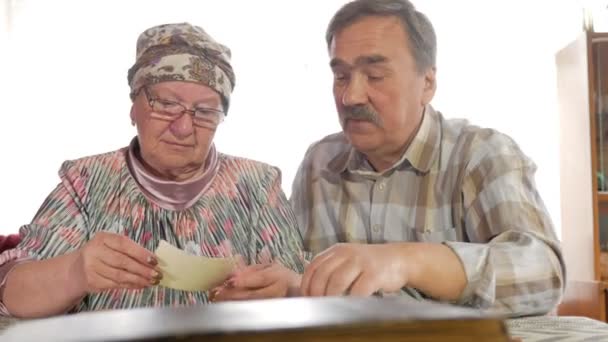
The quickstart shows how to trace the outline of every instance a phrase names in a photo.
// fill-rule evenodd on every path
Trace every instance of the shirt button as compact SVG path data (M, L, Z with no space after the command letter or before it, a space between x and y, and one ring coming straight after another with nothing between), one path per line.
M382 189L383 191L385 187L385 183L383 182L379 184L378 189L382 191Z
M380 225L376 224L372 226L372 228L375 233L378 233L380 230Z

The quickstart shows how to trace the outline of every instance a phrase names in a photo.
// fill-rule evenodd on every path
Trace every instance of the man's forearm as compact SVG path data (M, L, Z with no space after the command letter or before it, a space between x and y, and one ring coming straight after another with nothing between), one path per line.
M467 284L467 280L465 271L459 257L447 246L440 244L412 242L414 243L400 243L390 244L390 248L394 248L401 262L403 262L403 270L407 275L408 281L406 286L417 289L429 296L436 299L454 301L460 298Z
M514 231L508 231L497 236L488 243L445 242L459 256L466 271L468 282L461 299L462 303L467 302L474 306L494 313L515 316L543 314L551 310L560 300L564 285L565 276L561 254L557 242L531 233Z
M79 303L86 294L81 288L77 279L72 276L76 253L72 253L46 260L28 262L15 266L8 275L3 293L2 300L8 311L15 317L31 318L42 317L64 313Z

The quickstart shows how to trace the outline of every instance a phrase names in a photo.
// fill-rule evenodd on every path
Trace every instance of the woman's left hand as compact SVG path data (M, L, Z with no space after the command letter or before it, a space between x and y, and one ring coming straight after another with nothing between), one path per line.
M281 264L277 262L272 263L258 264L244 267L237 271L221 286L215 288L210 291L211 301L249 300L254 299L278 298L299 294L299 288L301 280L301 275L285 267Z

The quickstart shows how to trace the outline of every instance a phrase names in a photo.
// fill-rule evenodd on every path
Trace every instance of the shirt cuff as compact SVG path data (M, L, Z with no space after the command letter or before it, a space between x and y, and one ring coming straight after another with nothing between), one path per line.
M486 280L483 276L483 272L486 264L489 251L489 246L485 244L481 244L462 242L447 241L442 243L449 247L459 258L465 271L467 283L459 299L454 302L459 305L465 305L475 307L477 301L475 300L481 289L487 288Z

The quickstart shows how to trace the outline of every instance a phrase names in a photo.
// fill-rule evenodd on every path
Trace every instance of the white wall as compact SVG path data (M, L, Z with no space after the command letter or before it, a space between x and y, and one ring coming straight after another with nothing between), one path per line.
M11 21L8 35L0 30L0 73L0 128L0 234L15 233L20 225L29 222L43 200L58 182L57 171L63 160L109 151L126 145L135 132L130 124L127 73L134 60L136 37L145 28L162 23L187 21L202 26L217 39L232 48L237 81L230 111L216 138L217 147L225 152L266 161L283 169L283 187L288 194L294 174L306 148L311 142L339 129L331 95L331 77L324 40L324 32L329 19L344 1L230 0L200 1L139 0L135 1L11 0ZM580 32L580 10L575 0L519 0L507 1L469 0L417 0L416 4L428 15L436 27L439 46L438 51L439 89L433 105L448 117L465 117L479 125L493 127L513 136L538 166L537 184L554 220L559 227L559 181L558 130L554 53ZM0 22L7 19L0 10Z

